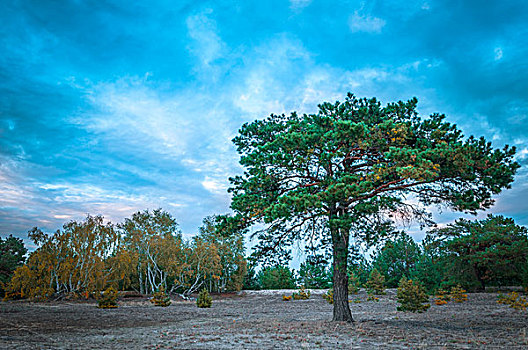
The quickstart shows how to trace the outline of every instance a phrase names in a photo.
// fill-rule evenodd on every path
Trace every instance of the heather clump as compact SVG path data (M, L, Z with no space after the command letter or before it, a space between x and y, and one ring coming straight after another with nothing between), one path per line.
M311 294L311 292L305 290L304 286L299 289L299 292L294 292L292 295L293 299L296 300L306 300L310 298Z
M103 293L102 292L98 299L98 308L106 309L111 308L118 308L117 301L118 294L117 290L112 287L107 288Z
M169 296L165 291L164 286L160 287L156 293L154 293L152 298L150 301L156 306L162 307L166 307L170 305L171 301Z
M507 305L517 310L525 310L528 306L528 302L526 298L521 296L516 292L512 292L510 293L505 295L501 294L500 293L498 298L497 303Z

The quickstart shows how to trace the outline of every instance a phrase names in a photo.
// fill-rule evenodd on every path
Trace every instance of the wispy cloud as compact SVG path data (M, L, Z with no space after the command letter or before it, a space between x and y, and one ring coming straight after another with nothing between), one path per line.
M494 49L494 53L495 55L494 57L496 61L501 60L503 56L503 51L501 47L498 47Z
M309 5L313 1L311 0L290 0L290 8L294 10L299 10L304 8Z
M380 18L365 14L362 14L356 11L348 18L348 24L350 29L352 33L362 32L369 33L380 33L385 25L386 21Z

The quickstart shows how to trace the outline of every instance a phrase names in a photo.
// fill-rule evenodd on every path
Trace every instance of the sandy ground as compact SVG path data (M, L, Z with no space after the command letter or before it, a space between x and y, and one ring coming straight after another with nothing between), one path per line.
M95 302L72 302L50 303L0 302L0 349L241 349L408 349L528 349L528 312L514 310L496 303L497 294L469 294L469 301L461 304L434 305L424 314L396 312L395 290L391 291L378 302L368 301L364 292L350 298L362 301L349 303L356 322L351 324L331 322L332 306L322 299L321 292L313 294L310 300L282 302L282 292L249 292L238 295L213 296L213 306L209 309L199 309L193 302L177 301L167 308L154 307L144 297L121 301L118 309L102 310L95 307Z

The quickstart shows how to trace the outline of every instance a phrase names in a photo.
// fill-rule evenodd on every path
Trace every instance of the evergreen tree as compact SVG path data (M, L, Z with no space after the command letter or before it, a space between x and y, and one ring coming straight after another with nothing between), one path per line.
M403 276L409 278L411 270L414 269L420 257L420 251L419 247L409 235L403 233L395 240L386 242L384 246L379 250L373 261L372 265L378 269L385 277L387 287L392 288L396 287Z
M332 277L329 265L327 260L321 255L313 255L307 257L306 261L300 265L298 283L308 288L323 289L332 287Z
M458 279L454 282L464 283L467 288L476 283L479 289L484 290L487 284L491 283L507 285L516 284L523 284L525 270L528 263L528 231L526 227L515 224L514 220L500 216L488 215L487 219L470 221L461 219L443 228L431 231L432 235L444 240L442 247L447 252L449 261L452 267L452 274Z
M415 218L426 218L425 208L431 205L445 205L455 210L473 212L491 207L493 201L491 196L509 187L519 166L514 160L515 149L506 147L502 150L495 149L483 138L465 137L456 126L444 121L445 115L435 114L425 119L419 118L416 111L417 100L387 104L385 108L375 99L358 99L350 93L344 102L322 103L317 114L272 115L266 119L244 124L234 142L241 157L240 162L246 169L243 175L231 178L232 208L237 214L235 218L243 227L255 224L263 225L254 254L257 258L269 255L293 243L317 235L331 247L333 260L334 321L352 321L348 300L348 250L351 237L372 245L393 231L391 214L396 213ZM412 195L414 203L406 201Z
M207 290L205 288L201 290L199 294L196 302L198 307L201 308L210 308L212 304L212 299Z
M385 291L385 279L383 275L375 268L373 268L369 276L369 279L366 284L367 291L371 294L381 295L386 294Z
M397 292L397 301L401 304L397 308L398 312L399 311L422 312L427 310L430 306L430 304L426 304L429 299L420 283L407 279L405 276L400 280Z
M0 296L4 295L4 285L8 283L17 267L21 266L25 261L25 255L27 251L21 239L11 235L4 239L0 237Z
M277 266L263 268L258 274L259 285L260 285L262 289L290 289L295 288L295 279L292 270L285 266L275 265Z

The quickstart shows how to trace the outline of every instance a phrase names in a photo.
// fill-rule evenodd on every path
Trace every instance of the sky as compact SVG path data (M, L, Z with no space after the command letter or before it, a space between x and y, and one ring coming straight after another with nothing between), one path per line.
M187 237L196 233L204 216L229 212L228 177L241 173L238 155L231 141L243 123L283 112L313 113L320 102L342 100L349 91L360 97L376 97L384 103L418 97L420 112L424 117L434 112L446 113L448 121L458 124L466 135L485 136L496 148L514 144L518 150L516 159L522 166L511 189L503 192L490 212L515 218L518 223L528 226L528 2L524 1L335 1L301 0L279 1L151 1L134 4L130 1L0 1L0 236L11 234L24 238L34 225L51 233L70 220L81 220L88 214L99 214L116 223L140 210L162 208L173 214ZM434 212L438 223L451 222L458 214Z

